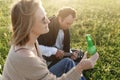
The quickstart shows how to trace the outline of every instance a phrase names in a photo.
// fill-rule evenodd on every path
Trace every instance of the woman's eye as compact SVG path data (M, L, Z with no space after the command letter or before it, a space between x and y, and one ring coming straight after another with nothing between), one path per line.
M46 19L47 18L43 17L42 22L44 24L46 24Z

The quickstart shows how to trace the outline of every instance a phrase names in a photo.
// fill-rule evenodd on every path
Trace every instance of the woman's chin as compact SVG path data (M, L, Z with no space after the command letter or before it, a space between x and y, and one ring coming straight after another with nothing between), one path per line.
M45 31L41 34L45 34L49 32L49 28L48 30Z
M49 32L49 31L49 30L44 33L45 34Z
M46 33L50 32L49 31L49 28L47 28Z

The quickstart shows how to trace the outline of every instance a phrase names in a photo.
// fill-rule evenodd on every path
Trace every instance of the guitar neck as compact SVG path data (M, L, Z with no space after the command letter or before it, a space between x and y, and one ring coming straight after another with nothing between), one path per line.
M73 53L65 52L64 57L70 57L72 54Z

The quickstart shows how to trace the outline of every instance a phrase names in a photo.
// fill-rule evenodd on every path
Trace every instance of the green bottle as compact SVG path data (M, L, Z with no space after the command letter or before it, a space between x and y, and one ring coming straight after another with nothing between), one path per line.
M86 37L87 42L88 46L87 45L87 50L89 54L94 55L96 52L96 48L93 44L92 39L90 34L87 34Z

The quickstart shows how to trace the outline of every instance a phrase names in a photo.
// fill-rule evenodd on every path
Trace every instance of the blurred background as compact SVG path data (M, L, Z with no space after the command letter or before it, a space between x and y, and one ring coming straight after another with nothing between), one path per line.
M93 40L98 52L99 52L100 56L99 60L98 61L95 66L95 68L90 70L84 71L84 73L87 78L87 80L120 80L120 0L42 0L44 6L48 17L55 15L58 10L63 7L72 7L76 9L77 13L77 17L74 23L71 27L70 32L71 30L71 48L81 49L84 51L86 51L87 45L85 35L87 34L91 34ZM0 0L0 73L2 73L3 68L5 60L7 56L10 47L9 42L9 41L11 37L11 33L10 28L11 24L10 17L10 10L11 6L14 1L12 0Z

